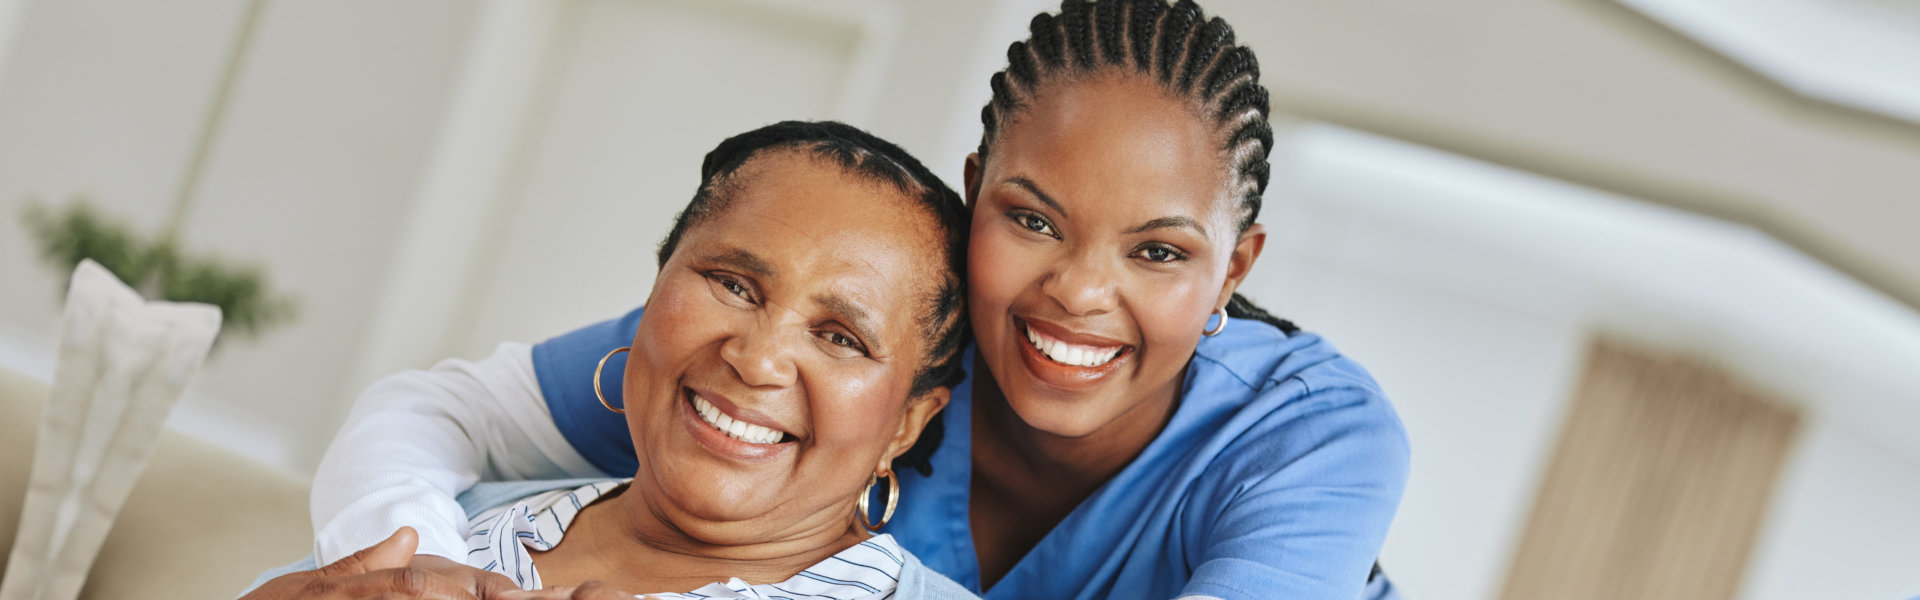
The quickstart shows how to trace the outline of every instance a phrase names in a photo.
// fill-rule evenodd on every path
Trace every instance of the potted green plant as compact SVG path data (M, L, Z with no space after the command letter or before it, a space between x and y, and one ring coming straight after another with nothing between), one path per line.
M298 312L294 299L272 290L264 270L257 265L235 263L209 255L182 252L172 230L147 238L124 223L101 213L83 198L77 198L60 208L30 202L21 219L33 236L42 259L59 272L70 274L83 259L92 258L149 299L210 304L220 308L224 315L221 339L232 333L249 339L293 319Z

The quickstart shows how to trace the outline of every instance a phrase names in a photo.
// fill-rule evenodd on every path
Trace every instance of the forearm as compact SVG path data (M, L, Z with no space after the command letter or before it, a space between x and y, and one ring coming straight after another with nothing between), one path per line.
M317 555L323 564L378 542L400 526L411 526L420 532L419 552L461 561L465 556L465 513L454 497L481 479L532 479L605 476L576 453L555 427L535 380L527 345L503 344L491 357L475 362L448 360L428 370L396 374L375 383L359 398L347 421L328 450L315 477L311 504Z

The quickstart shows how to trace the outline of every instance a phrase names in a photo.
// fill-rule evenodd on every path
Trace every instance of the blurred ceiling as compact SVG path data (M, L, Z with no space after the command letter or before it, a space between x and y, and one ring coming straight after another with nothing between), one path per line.
M1896 0L1457 0L1444 3L1409 0L1350 2L1223 0L1208 5L1237 25L1242 40L1257 47L1277 110L1409 141L1743 224L1767 233L1916 309L1920 307L1920 121L1920 3Z
M1903 0L1615 0L1790 90L1809 98L1920 124L1920 2Z

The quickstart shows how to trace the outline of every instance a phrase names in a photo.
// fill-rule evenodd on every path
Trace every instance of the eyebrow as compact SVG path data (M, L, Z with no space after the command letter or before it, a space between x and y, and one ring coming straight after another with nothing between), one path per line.
M1031 180L1023 176L1015 176L1006 181L1025 189L1053 210L1063 216L1068 216L1063 207L1049 195L1043 191Z
M1160 229L1177 228L1188 228L1196 232L1204 239L1208 239L1207 231L1194 219L1182 216L1171 216L1153 219L1142 224L1126 230L1125 233L1132 234Z
M760 278L774 278L774 270L767 261L748 251L736 248L722 253L708 254L703 257L705 260L730 266L740 269Z
M885 354L885 349L874 329L874 324L869 312L854 302L841 296L830 294L823 294L812 297L813 301L824 307L847 324L866 346L869 353L875 355Z

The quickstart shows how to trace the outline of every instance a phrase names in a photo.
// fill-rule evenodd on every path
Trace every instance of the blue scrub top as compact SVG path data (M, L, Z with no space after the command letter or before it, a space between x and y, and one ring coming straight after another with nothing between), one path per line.
M1219 336L1203 338L1188 369L1180 403L1164 430L1133 461L1076 508L983 596L995 598L1170 598L1191 593L1226 598L1352 599L1398 597L1387 579L1372 568L1407 478L1409 446L1400 421L1370 375L1319 337L1305 332L1288 335L1265 323L1238 320ZM972 363L969 352L968 375L941 416L947 427L929 474L901 473L901 501L886 531L930 567L979 593L980 577L968 513ZM591 385L593 367L609 350L632 343L642 308L620 318L595 324L535 345L532 354L539 386L561 432L592 463L611 474L632 474L638 467L624 421L606 418ZM625 353L608 361L601 383L610 401L618 397Z

